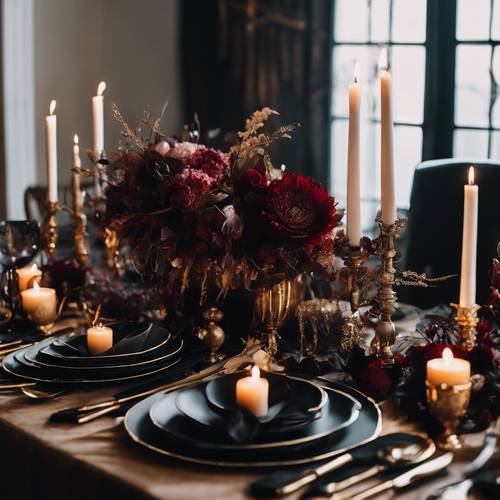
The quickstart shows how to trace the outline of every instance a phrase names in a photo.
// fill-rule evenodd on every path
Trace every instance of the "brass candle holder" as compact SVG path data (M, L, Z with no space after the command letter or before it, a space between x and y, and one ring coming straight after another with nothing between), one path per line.
M392 315L396 306L397 297L394 290L396 270L393 265L394 258L396 255L395 244L399 231L403 228L406 223L406 219L398 219L391 225L386 225L379 220L380 235L377 244L377 254L382 258L381 269L378 279L379 286L376 299L376 314L379 320L375 328L375 336L371 345L372 351L387 364L392 364L394 361L392 346L395 342L396 338L396 334L395 327L392 321Z
M479 321L477 313L481 306L475 305L469 308L470 307L463 307L458 304L451 304L457 311L455 321L457 324L457 328L460 340L460 344L468 351L472 350L476 344L476 327Z
M80 186L80 172L75 168L73 172L71 188L72 188L73 212L72 216L74 225L74 231L73 236L76 260L84 267L88 267L89 255L86 244L86 231L87 219L84 212L82 194Z
M48 256L49 261L53 260L57 246L58 237L56 216L59 208L58 202L47 201L45 221L42 224L41 229L44 246Z
M362 251L360 247L349 247L345 251L345 258L344 262L348 270L347 281L347 289L349 292L351 313L344 323L342 329L342 334L341 347L346 350L351 349L354 344L359 344L363 327L363 323L358 313L359 308L361 304L361 292L362 294L361 280L366 271L365 265L366 259L366 254Z
M460 385L450 385L442 384L436 385L426 381L426 389L428 408L432 415L443 425L444 429L443 433L437 438L436 443L440 448L447 449L458 449L462 447L462 440L457 431L460 420L465 413L469 405L471 392L471 382Z
M209 350L209 363L215 363L221 360L223 356L218 353L223 344L225 339L225 335L224 331L217 323L223 319L223 313L217 307L210 307L204 311L203 316L206 323L204 327L197 327L195 330L195 334L197 338L203 341Z

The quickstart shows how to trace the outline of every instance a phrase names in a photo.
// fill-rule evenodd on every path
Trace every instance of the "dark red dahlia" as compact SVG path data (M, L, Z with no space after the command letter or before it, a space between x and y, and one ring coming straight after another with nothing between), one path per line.
M325 188L312 178L291 173L285 173L281 179L270 183L264 204L263 215L268 224L272 234L278 242L288 246L302 246L318 244L323 236L330 232L337 225L338 221L334 198L330 196Z
M202 204L206 196L210 191L213 183L213 179L205 173L198 170L190 169L183 169L180 173L176 174L170 187L170 199L173 206L183 210L195 210Z
M229 160L227 155L215 149L209 148L198 148L187 160L189 167L202 171L214 179L220 179L227 170L229 166Z

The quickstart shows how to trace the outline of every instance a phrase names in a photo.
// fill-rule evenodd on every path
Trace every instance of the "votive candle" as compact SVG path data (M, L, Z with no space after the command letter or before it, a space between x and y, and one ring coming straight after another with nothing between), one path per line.
M251 371L251 376L243 378L237 381L236 388L236 401L237 405L248 410L256 416L263 416L267 414L268 410L269 382L265 379L260 377L260 371L258 367L254 366Z

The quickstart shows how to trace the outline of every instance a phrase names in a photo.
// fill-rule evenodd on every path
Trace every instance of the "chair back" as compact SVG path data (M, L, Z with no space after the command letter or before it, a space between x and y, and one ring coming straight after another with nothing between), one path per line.
M468 179L468 170L471 164L475 169L475 182L479 185L477 264L477 304L483 304L487 296L489 285L489 271L500 237L500 163L486 160L445 159L421 162L417 167L414 174L406 237L407 244L403 259L404 269L426 273L430 278L452 274L460 275L462 236L464 185ZM439 303L459 302L459 276L458 276L439 284L436 288L428 289L401 287L398 292L400 300L424 307L430 307Z

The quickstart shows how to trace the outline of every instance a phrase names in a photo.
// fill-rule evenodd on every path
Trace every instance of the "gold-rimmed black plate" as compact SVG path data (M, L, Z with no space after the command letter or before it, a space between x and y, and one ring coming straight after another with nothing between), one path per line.
M297 465L329 459L376 438L381 432L382 423L380 410L374 401L355 389L344 385L320 381L321 386L328 390L339 390L355 398L361 405L358 419L341 432L314 442L274 449L240 450L202 450L182 444L168 437L156 428L149 418L149 411L153 405L164 397L163 393L155 394L137 404L127 412L125 419L125 428L132 439L138 444L163 455L176 459L193 463L224 467L273 467Z

